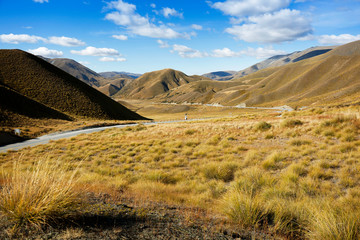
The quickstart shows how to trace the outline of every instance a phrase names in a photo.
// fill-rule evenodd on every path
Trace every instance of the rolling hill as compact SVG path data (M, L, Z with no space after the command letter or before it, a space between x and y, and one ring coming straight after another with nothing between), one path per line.
M263 61L253 65L249 67L234 74L233 75L232 79L234 79L242 77L266 68L283 66L288 64L311 58L328 52L335 48L334 46L329 46L323 47L319 46L321 47L314 47L301 51L297 51L290 54L282 55L277 55L269 58Z
M182 72L171 69L165 69L159 71L149 72L144 74L140 77L134 80L119 91L115 96L124 98L141 99L151 99L158 95L165 93L174 88L193 82L201 80L206 80L207 78L200 76L188 76Z
M253 86L251 86L243 93L233 97L232 101L227 101L227 104L234 105L241 103L245 103L248 105L278 105L287 104L295 106L315 104L324 104L339 103L350 100L355 102L359 95L360 85L360 80L358 77L360 74L360 41L356 41L336 48L324 54L276 68L268 68L249 75L245 77L248 81L255 81ZM245 80L241 78L236 81L242 82Z
M100 119L132 120L145 118L129 110L120 104L96 90L87 84L81 81L44 60L29 53L19 50L0 50L0 85L6 87L7 92L11 91L14 97L15 92L25 98L33 100L42 105L52 109L58 112L72 117L76 117ZM16 109L21 107L16 105Z
M313 104L337 104L359 102L360 80L360 40L330 50L326 48L313 48L287 56L289 63L283 65L284 57L276 57L271 65L281 65L272 67L267 67L239 78L228 81L203 80L187 81L182 84L174 85L169 88L158 79L164 79L168 82L173 82L176 78L173 71L165 70L147 74L142 85L134 86L130 84L126 87L135 87L126 90L131 94L127 95L137 99L152 98L156 101L181 103L185 102L200 103L216 103L233 106L244 103L248 106L278 106L286 104L292 106L307 106ZM151 89L155 85L157 91ZM166 78L162 77L165 73Z

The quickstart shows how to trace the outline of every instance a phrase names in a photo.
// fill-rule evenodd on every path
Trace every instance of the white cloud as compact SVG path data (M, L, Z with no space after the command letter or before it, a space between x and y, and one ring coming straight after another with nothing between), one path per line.
M90 62L84 61L79 61L80 64L85 65L90 65Z
M75 38L71 38L63 36L61 37L52 36L51 38L50 36L48 42L50 43L68 47L81 46L85 45L85 42L82 41Z
M124 62L127 60L124 58L119 58L107 57L103 57L99 59L99 61L106 62Z
M276 50L271 47L264 48L260 47L255 49L250 47L246 50L241 51L242 54L249 56L255 57L258 59L264 59L269 58L276 55L281 55L286 54L286 52L282 50Z
M0 41L6 43L16 44L23 43L37 43L41 41L45 43L49 43L58 45L71 47L72 46L80 46L85 45L85 42L83 42L75 38L71 38L63 36L61 37L52 36L47 39L39 36L24 34L14 34L10 33L12 34L1 34L0 37Z
M21 43L36 43L39 41L43 41L47 40L43 38L38 36L25 34L14 34L10 33L12 34L1 34L0 37L0 41L4 43L18 44Z
M183 58L199 58L208 57L209 55L209 54L205 52L201 52L201 51L190 48L184 45L182 45L174 44L173 47L172 52L176 52Z
M32 0L35 2L41 3L48 2L48 0Z
M181 13L176 10L172 8L171 8L166 7L162 9L161 12L162 13L164 17L169 18L171 16L182 18L183 18L183 13Z
M156 8L156 4L153 3L149 5L153 8Z
M319 43L325 45L340 45L355 41L360 40L360 34L358 35L342 34L340 35L323 35L319 37L318 38Z
M211 56L214 57L220 57L218 58L227 57L240 57L245 55L248 56L255 57L258 59L262 59L271 57L277 55L284 54L287 52L280 50L276 50L271 47L264 48L260 47L255 49L253 48L248 48L248 49L237 52L232 51L228 48L218 49L213 50Z
M168 42L160 40L157 40L157 44L158 43L160 48L169 48L170 47L168 43Z
M171 39L176 38L187 37L189 35L181 34L163 24L159 25L155 25L154 23L150 22L149 17L144 17L136 13L136 6L122 1L123 0L119 0L108 3L108 6L104 9L115 9L116 11L106 14L105 19L112 21L116 24L124 27L130 32L137 35L154 38L162 38Z
M69 51L73 54L91 56L120 56L120 54L117 50L110 48L97 48L90 46L84 49L79 51L73 50Z
M191 27L196 30L201 30L204 28L200 25L196 24L192 24Z
M308 35L312 33L312 29L311 27L310 20L305 17L301 15L300 11L294 10L284 9L274 13L270 13L259 16L255 16L249 17L249 23L233 26L224 30L228 33L234 35L237 39L242 40L249 42L275 43L295 40Z
M266 13L275 11L288 6L291 1L289 0L227 0L224 2L216 2L214 3L208 2L211 7L222 11L224 14L237 17L248 16Z
M228 48L224 48L222 49L216 49L211 52L213 52L212 56L215 57L238 57L242 55L242 53L240 52L235 52L231 50Z
M52 50L45 47L40 47L36 49L31 49L27 50L28 52L33 54L35 55L39 55L45 57L51 58L55 58L63 56L63 52L62 51Z
M112 35L112 37L119 40L124 40L122 41L128 40L128 37L125 35Z

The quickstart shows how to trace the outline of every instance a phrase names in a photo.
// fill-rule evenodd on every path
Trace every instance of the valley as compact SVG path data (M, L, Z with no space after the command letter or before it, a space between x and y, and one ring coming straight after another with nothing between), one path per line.
M98 73L71 59L39 57L20 50L0 50L0 134L1 145L6 145L14 141L33 139L22 144L0 148L0 213L0 239L253 239L358 239L360 235L360 173L360 112L359 89L360 40L340 46L312 48L286 55L275 56L241 71L221 71L191 76L173 69L166 69L140 74L116 71ZM21 139L16 139L14 129L19 129Z

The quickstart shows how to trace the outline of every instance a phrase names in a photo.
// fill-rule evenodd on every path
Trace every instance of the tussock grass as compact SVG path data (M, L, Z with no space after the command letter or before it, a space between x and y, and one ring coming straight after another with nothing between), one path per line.
M25 226L30 226L38 228L42 226L66 219L73 215L79 208L79 200L78 193L74 191L74 185L76 182L76 170L69 174L65 168L57 164L45 159L40 159L33 167L23 171L23 166L18 162L14 163L12 171L4 175L4 183L0 192L0 210L3 215L18 228Z
M352 225L357 226L357 220L350 215L347 221L340 212L349 213L349 209L353 210L354 216L359 215L360 203L360 152L359 129L356 125L357 118L336 118L338 109L324 109L320 116L313 111L299 112L292 117L300 116L304 124L300 127L281 127L282 120L273 116L248 115L226 120L220 119L201 122L163 124L155 126L149 126L139 131L132 129L110 129L102 132L79 136L28 149L0 154L0 162L5 171L12 169L11 162L22 154L27 167L32 166L35 157L48 154L50 159L64 165L84 159L80 169L79 182L99 191L110 189L117 193L122 192L140 201L157 201L197 207L226 216L240 227L239 231L250 228L257 228L288 239L331 239L325 232L338 232L337 237L358 236ZM268 131L258 131L254 126L263 120L274 126ZM326 205L335 206L335 211L327 210Z
M202 167L201 170L205 177L205 178L210 179L214 179L221 180L225 182L229 182L233 180L234 178L234 174L237 168L237 165L233 163L226 162L224 163L211 163Z
M321 207L313 210L315 210L310 220L309 228L306 236L310 239L319 240L325 239L334 240L342 239L347 240L354 240L360 238L360 221L358 213L352 209L344 209L333 206L328 203Z
M255 130L260 131L265 131L269 130L272 126L271 124L264 121L260 122L255 125Z
M291 127L290 128L303 125L303 122L297 119L287 119L283 121L282 120L281 125L283 127L287 127L287 128Z

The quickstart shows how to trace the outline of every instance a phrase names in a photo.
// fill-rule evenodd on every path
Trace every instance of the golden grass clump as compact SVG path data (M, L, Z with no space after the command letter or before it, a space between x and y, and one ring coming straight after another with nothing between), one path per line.
M319 207L313 212L313 215L310 219L309 228L306 236L310 239L319 240L327 239L328 240L354 240L360 238L360 224L359 213L351 209L338 208L329 203L325 204L325 206Z
M53 163L47 160L40 159L33 167L23 170L23 166L18 162L14 162L13 169L10 173L4 174L4 178L2 188L0 192L0 212L6 217L8 221L12 222L16 228L27 226L39 228L44 225L50 224L67 218L74 214L79 207L79 200L78 193L74 191L75 178L76 170L69 173L64 167L59 164Z
M282 127L289 127L287 128L291 127L290 128L303 125L303 122L301 120L295 119L287 119L281 122L281 124Z
M255 130L258 131L265 131L269 130L272 126L271 124L264 121L262 121L258 123L255 126Z

